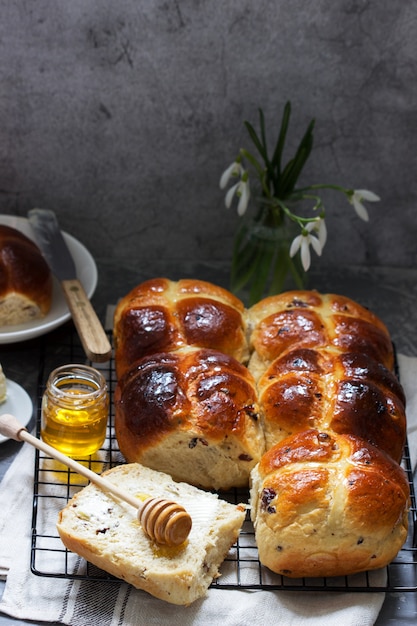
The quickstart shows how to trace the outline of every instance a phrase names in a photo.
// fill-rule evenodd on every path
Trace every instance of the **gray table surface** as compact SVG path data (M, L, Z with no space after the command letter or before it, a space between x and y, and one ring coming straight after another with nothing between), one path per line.
M350 267L319 271L314 271L310 274L308 287L327 292L340 293L353 298L379 315L388 326L398 351L411 356L417 356L417 270L394 268L374 268ZM107 304L113 304L139 282L155 276L167 276L174 280L183 277L193 277L212 281L223 286L228 287L228 271L224 264L214 262L205 264L191 262L151 261L146 265L128 261L115 264L109 259L96 259L99 275L99 281L93 300L93 304L100 318L104 321ZM23 386L31 397L36 408L40 341L36 338L23 343L0 345L0 361L8 377ZM388 593L376 624L378 626L393 625L398 626L415 624L417 620L417 593ZM10 440L0 445L0 481L16 456L21 444ZM14 619L0 613L0 626L36 623ZM5 582L0 582L0 598L4 591ZM53 332L49 336L53 342Z

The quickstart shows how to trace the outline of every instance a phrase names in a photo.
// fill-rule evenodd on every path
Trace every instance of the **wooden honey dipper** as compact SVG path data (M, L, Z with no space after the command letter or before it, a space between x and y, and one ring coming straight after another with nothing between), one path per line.
M100 476L41 440L31 435L19 422L13 415L4 414L0 416L0 434L18 441L24 441L28 443L77 472L102 489L111 493L118 498L128 503L136 509L138 519L148 537L157 543L175 546L182 544L187 538L190 532L192 524L191 518L187 511L178 503L160 498L147 497L143 500L138 500L138 498L120 489L111 482Z

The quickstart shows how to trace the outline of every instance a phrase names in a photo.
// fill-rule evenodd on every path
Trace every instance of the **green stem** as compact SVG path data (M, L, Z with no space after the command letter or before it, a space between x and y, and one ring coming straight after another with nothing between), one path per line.
M298 189L294 189L293 194L303 194L308 191L320 189L326 189L339 191L347 195L351 194L351 190L345 188L339 185L329 184L313 184L315 185L310 185L306 187Z

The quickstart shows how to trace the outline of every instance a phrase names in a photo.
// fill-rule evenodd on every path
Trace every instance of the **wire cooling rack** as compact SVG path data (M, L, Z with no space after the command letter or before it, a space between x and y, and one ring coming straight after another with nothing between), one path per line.
M407 541L393 562L382 570L335 578L305 579L291 579L272 573L259 562L253 527L248 514L237 542L231 549L221 568L221 577L212 582L212 587L219 589L276 590L297 591L402 592L417 591L417 514L415 490L408 444L406 444L403 463L410 484L411 502L409 517L409 531ZM120 583L117 579L66 550L59 538L55 525L58 512L76 492L86 484L85 479L36 449L34 475L31 557L31 572L38 576ZM113 395L116 382L113 359L104 364L91 363L87 359L70 322L47 337L42 343L41 358L39 371L36 434L40 436L41 400L48 375L57 366L72 363L87 363L101 370L108 383L111 411L105 445L94 456L77 460L99 473L123 462L114 433ZM232 503L246 502L248 498L247 490L233 490L220 496Z

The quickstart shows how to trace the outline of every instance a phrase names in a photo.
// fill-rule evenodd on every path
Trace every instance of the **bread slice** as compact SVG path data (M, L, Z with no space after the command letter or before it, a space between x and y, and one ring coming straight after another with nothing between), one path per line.
M84 488L73 497L59 515L57 528L64 545L69 549L105 571L158 598L177 605L187 605L205 595L213 579L219 576L219 567L237 538L245 517L245 505L233 505L222 500L215 494L205 492L185 483L175 483L169 475L133 463L118 466L102 474L122 489L138 496L138 505L144 494L173 500L184 506L192 518L192 528L188 538L181 546L173 547L157 545L146 536L139 522L134 508L91 484Z

